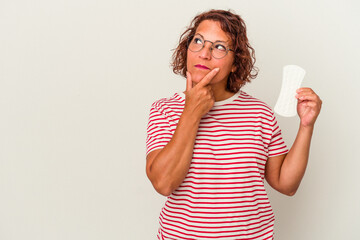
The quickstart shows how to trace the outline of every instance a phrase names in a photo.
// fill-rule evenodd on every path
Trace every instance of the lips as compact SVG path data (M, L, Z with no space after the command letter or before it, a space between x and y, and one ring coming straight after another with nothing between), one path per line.
M201 69L208 70L211 69L205 66L200 64L196 64L195 67Z

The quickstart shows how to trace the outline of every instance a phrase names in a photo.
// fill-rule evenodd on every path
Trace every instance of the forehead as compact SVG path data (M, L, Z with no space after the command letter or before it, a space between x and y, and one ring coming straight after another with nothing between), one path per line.
M231 38L228 35L228 34L223 31L219 22L211 20L205 20L201 22L197 28L195 34L200 34L207 40L214 41L218 41L231 42Z

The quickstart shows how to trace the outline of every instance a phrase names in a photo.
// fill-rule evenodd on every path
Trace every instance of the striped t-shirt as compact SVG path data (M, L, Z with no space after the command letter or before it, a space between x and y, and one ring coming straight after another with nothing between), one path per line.
M240 91L231 97L223 101L216 102L212 108L201 120L194 145L192 161L187 175L182 183L168 198L160 213L158 239L219 239L223 240L246 239L273 239L274 214L264 187L264 174L266 160L270 157L287 153L288 150L282 138L281 132L271 108L264 103L242 91ZM176 93L172 97L160 99L152 104L147 131L147 154L153 150L163 148L171 139L183 110L185 102L185 93Z

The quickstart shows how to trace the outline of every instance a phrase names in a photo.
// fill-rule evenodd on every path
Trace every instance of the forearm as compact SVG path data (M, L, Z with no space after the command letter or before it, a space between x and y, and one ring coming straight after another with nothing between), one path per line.
M200 120L195 118L188 112L185 109L180 118L176 129L172 138L169 142L156 156L151 164L150 163L148 174L151 181L157 191L164 195L169 195L182 183L188 172L191 162L195 140Z
M290 195L294 194L299 186L302 179L304 175L308 161L309 155L310 145L313 131L313 127L306 127L300 126L298 133L294 142L290 150L286 156L281 166L279 179L279 183L282 189Z

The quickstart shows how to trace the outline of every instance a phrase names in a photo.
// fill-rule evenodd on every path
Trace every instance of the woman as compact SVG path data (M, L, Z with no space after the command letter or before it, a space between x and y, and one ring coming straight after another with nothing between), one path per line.
M300 124L296 140L289 151L286 147L272 110L264 103L239 89L257 75L254 71L254 51L247 40L245 23L239 16L228 11L212 10L195 17L190 26L181 36L179 45L174 53L173 66L174 72L186 76L186 91L157 101L151 107L147 134L147 160L146 169L147 175L157 192L168 197L160 216L158 239L273 239L274 216L264 186L264 178L277 191L290 196L294 195L304 174L308 159L310 142L315 122L321 107L321 99L309 88L302 88L297 91L298 109Z

